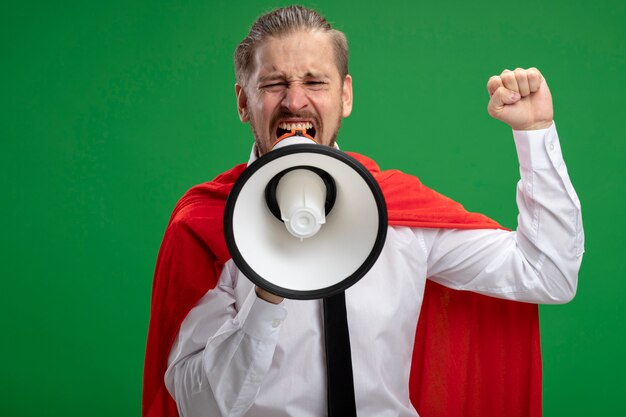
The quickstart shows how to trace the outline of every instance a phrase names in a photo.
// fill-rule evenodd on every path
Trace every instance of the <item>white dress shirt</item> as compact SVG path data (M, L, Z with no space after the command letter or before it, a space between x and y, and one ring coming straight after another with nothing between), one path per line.
M416 417L417 413L409 400L408 385L414 337L427 277L453 289L468 290L501 298L537 303L561 303L569 301L575 294L584 241L579 201L569 179L561 153L554 123L549 129L513 132L520 163L521 180L517 186L518 226L516 231L439 229L389 227L384 249L372 269L357 283L345 292L354 374L356 405L360 417ZM176 401L181 416L319 417L327 414L325 360L321 300L284 300L280 305L271 304L257 297L253 285L230 260L225 264L216 288L208 292L189 313L182 324L169 356L169 366L165 376L166 386Z

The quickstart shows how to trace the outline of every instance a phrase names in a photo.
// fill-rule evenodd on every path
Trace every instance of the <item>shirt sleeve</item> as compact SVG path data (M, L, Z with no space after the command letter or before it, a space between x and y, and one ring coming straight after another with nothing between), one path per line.
M284 306L271 304L257 297L253 287L239 308L235 301L232 277L225 266L217 287L207 293L191 311L181 326L176 340L170 352L165 378L166 386L176 402L180 416L242 416L253 404L262 382L270 367L281 325L288 313Z
M576 293L578 273L584 249L584 239L580 203L572 185L563 159L555 125L547 129L513 132L519 160L521 179L517 184L518 225L516 231L488 230L421 229L416 230L424 240L428 258L427 265L429 277L435 281L457 290L468 290L502 298L535 303L562 303L570 301Z

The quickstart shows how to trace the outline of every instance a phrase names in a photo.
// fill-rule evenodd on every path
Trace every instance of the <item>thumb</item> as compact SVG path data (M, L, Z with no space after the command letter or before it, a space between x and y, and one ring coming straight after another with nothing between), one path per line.
M492 95L489 104L489 112L493 117L494 113L498 113L507 105L513 104L519 101L521 97L519 93L508 89L501 85Z

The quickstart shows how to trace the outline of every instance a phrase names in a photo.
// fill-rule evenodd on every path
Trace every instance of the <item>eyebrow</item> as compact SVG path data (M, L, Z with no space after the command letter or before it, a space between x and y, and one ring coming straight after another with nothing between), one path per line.
M285 79L285 75L283 73L273 72L271 73L266 75L259 78L258 82L261 84L268 81L273 80L281 79Z

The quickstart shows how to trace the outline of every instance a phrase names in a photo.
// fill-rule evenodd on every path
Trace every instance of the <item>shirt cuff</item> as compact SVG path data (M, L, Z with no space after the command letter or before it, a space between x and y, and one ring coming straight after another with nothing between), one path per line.
M244 332L252 337L259 339L264 339L273 337L279 331L282 324L287 315L287 309L281 304L272 304L258 297L253 291L254 300L249 312L242 327Z
M554 121L549 128L543 129L524 131L513 130L513 134L517 151L520 167L528 169L542 169L555 167L558 168L562 163L561 149Z

